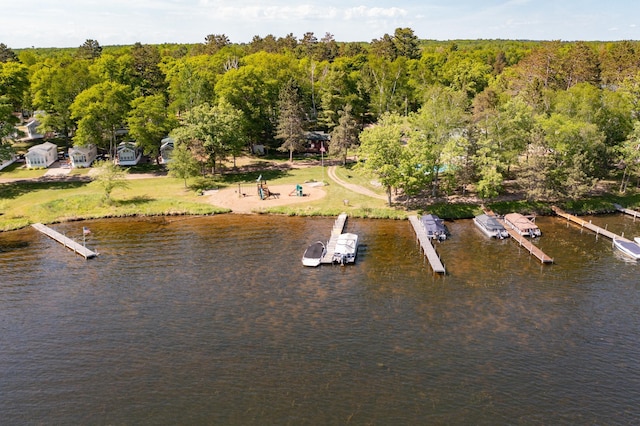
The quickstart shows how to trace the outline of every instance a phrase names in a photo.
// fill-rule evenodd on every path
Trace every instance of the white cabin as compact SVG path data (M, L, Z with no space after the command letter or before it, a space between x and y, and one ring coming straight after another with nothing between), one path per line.
M173 138L168 137L161 140L160 155L160 161L159 159L160 164L166 164L170 161L171 155L175 146L175 142Z
M97 147L93 144L89 144L85 146L73 146L69 151L69 156L72 168L83 168L90 167L95 160L97 156Z
M29 148L27 153L25 156L25 160L27 168L47 168L57 160L57 145L50 142L46 142Z
M132 166L138 164L142 156L141 152L136 145L132 142L123 142L118 145L116 157L117 163L122 166Z

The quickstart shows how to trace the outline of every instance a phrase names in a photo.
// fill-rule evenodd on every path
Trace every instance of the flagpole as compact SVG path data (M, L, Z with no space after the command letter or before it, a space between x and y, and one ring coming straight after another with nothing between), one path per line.
M321 154L321 159L322 177L322 183L324 186L325 181L324 174L324 146L322 142L321 143L321 150L320 148Z

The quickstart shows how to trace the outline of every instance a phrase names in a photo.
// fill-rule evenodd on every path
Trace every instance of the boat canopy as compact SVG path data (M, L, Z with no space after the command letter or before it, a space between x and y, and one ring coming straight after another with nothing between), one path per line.
M422 215L420 219L426 232L430 236L446 235L447 231L442 219L437 216L430 214Z
M480 214L482 215L476 216L476 220L486 229L494 231L501 231L505 230L504 226L501 224L499 222L495 217L484 214Z

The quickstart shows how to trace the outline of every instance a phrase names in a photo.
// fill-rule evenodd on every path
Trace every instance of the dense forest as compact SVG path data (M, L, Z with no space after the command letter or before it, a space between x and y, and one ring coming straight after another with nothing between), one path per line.
M170 134L176 141L176 159L197 162L203 168L215 171L216 163L258 144L292 154L304 150L306 130L323 131L330 133L329 151L337 159L346 160L348 154L357 154L361 167L374 173L388 191L433 195L472 192L486 199L502 193L505 181L514 182L528 199L578 198L590 191L599 180L620 176L622 192L640 170L640 42L587 42L492 40L420 41L410 28L400 28L368 43L340 43L330 33L319 39L313 34L257 37L247 44L232 43L225 35L208 35L202 44L103 46L90 39L77 48L15 49L0 43L0 158L12 150L21 118L37 113L42 130L64 136L71 145L95 144L105 150L113 150L121 129L148 155L157 157L161 139Z

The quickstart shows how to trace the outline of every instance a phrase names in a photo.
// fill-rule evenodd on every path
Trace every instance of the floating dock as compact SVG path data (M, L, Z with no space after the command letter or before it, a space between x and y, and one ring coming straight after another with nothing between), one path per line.
M616 234L598 226L584 220L578 217L565 212L557 207L552 205L552 209L557 215L577 224L584 228L586 228L596 233L596 235L602 235L613 240L630 241L622 236Z
M530 240L519 234L510 226L507 225L502 219L497 216L490 210L485 210L485 214L493 216L502 224L513 240L517 242L520 246L527 250L531 254L537 258L543 263L553 263L553 258L547 255L540 249L530 241Z
M614 204L614 208L615 207L617 211L630 215L634 217L634 219L640 217L640 212L633 210L625 208L618 204Z
M78 243L72 239L40 223L32 224L32 227L51 238L60 243L64 246L70 249L79 255L87 259L96 257L98 253L93 251Z
M426 231L420 222L417 216L409 216L409 220L415 231L418 240L434 272L442 274L446 273L445 268L431 243L431 239L427 235Z
M342 234L347 218L347 213L343 213L338 216L335 222L332 229L330 238L327 243L325 256L321 260L321 264L331 264L333 261L333 257L335 250L337 240L340 234Z

